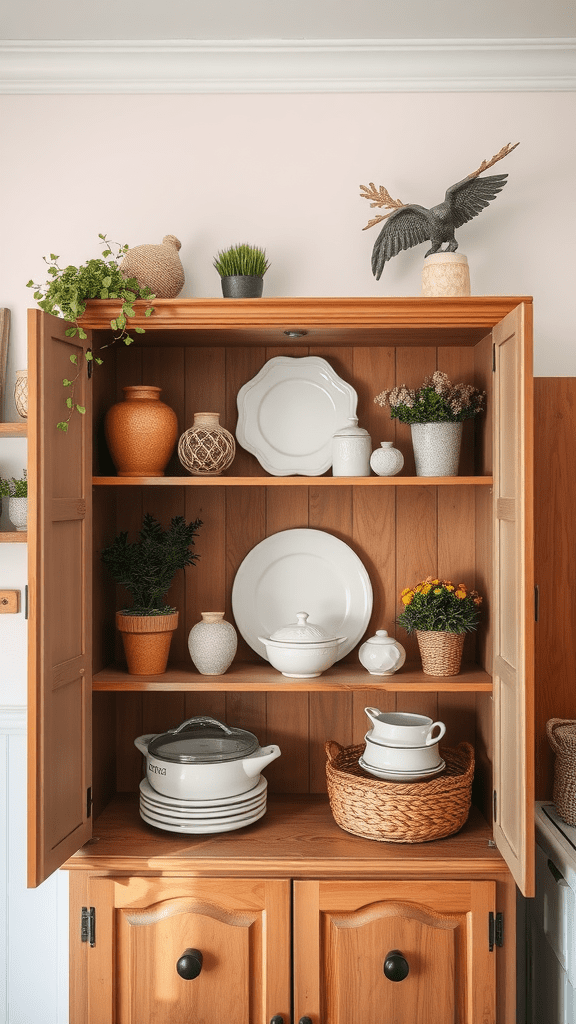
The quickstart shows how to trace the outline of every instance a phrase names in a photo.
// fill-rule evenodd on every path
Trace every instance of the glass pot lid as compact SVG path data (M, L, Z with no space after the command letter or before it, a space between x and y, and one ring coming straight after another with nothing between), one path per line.
M247 757L259 748L259 741L255 735L245 730L230 727L210 717L201 716L187 720L177 727L157 736L149 743L147 754L169 762L190 764L226 762Z

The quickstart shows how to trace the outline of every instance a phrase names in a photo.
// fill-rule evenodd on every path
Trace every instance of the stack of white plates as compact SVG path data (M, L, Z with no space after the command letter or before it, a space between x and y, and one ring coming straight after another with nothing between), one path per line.
M381 779L389 781L400 782L416 782L430 777L440 773L446 766L445 761L441 758L438 764L431 768L420 770L391 770L377 767L367 762L362 755L359 759L359 764L364 770Z
M140 784L140 815L145 822L163 830L184 834L206 834L232 831L253 823L266 813L266 801L267 781L263 776L259 776L252 790L233 796L219 799L189 800L173 798L157 793L144 778Z

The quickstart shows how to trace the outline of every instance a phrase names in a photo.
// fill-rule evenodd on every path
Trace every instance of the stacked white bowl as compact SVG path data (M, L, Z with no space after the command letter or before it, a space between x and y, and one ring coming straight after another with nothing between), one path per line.
M427 716L401 712L383 712L368 706L365 711L373 727L365 734L365 751L358 761L361 767L378 778L399 782L412 782L428 778L441 772L446 765L439 753L439 742L445 734L446 726L440 721L435 722Z

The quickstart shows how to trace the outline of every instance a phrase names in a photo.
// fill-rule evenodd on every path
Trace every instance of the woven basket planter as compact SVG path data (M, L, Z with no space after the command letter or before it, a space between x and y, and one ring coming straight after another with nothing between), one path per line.
M553 794L553 802L560 817L569 825L576 826L576 720L568 720L552 718L546 724L546 730L549 742L555 754Z
M416 631L416 635L420 652L424 674L440 677L457 675L460 670L465 634L460 634L436 631Z
M461 742L457 748L441 748L441 755L447 766L438 776L414 783L395 783L374 778L360 767L358 759L364 751L364 744L344 748L334 741L326 743L328 796L335 822L345 831L364 838L397 843L419 843L440 839L458 832L466 822L470 810L472 781L474 773L474 749L469 743Z
M121 612L116 612L116 625L122 636L129 674L144 675L157 675L165 673L173 633L178 624L178 611L170 614L154 616L153 615L141 616L126 615Z

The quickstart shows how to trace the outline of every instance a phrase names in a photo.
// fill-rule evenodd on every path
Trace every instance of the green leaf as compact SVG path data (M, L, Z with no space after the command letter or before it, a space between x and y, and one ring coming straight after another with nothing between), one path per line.
M134 329L136 333L141 334L145 333L145 329L141 327L137 326Z
M72 354L69 358L70 358L70 362L77 364L77 358L76 354Z
M69 409L73 408L72 407L72 399L71 397L67 397L66 400L66 404Z
M35 286L33 281L31 280L27 283L26 287L33 287Z
M102 252L102 256L105 257L112 255L112 253L110 249L107 249Z
M51 276L54 276L58 274L58 269L52 266L53 267L49 267L48 272Z
M86 361L91 362L93 359L93 353L89 350L87 350L85 354Z
M149 308L145 310L145 316L147 317L151 316L154 311L152 308Z
M78 330L80 339L85 340L86 340L88 336L87 335L83 328L79 327Z
M130 336L126 335L124 339L124 342L126 346L127 346L133 343L133 340Z
M39 300L43 298L43 293L40 291L36 291L34 294L34 299Z
M50 259L53 261L56 261L59 257L56 255L51 253L50 255Z
M100 233L99 232L98 237L102 239L102 240L106 240L106 236L104 234Z
M117 330L118 328L117 321L118 320L114 319L110 321L110 325L112 330Z
M86 411L85 407L81 406L77 404L76 406L76 410L81 414L84 415Z
M104 288L108 288L110 285L112 281L112 277L109 275L103 279L102 284Z
M98 365L102 365L103 364L103 360L99 357L95 357L95 361Z
M68 328L65 332L65 336L68 337L74 337L77 333L77 327L70 327L72 328Z
M66 378L63 378L62 382L63 386L67 387L72 386L73 382L70 380Z
M129 305L124 303L123 308L123 312L126 317L133 317L136 315L134 309Z
M56 428L64 432L68 432L68 424L66 421L62 421L58 423L57 422Z

